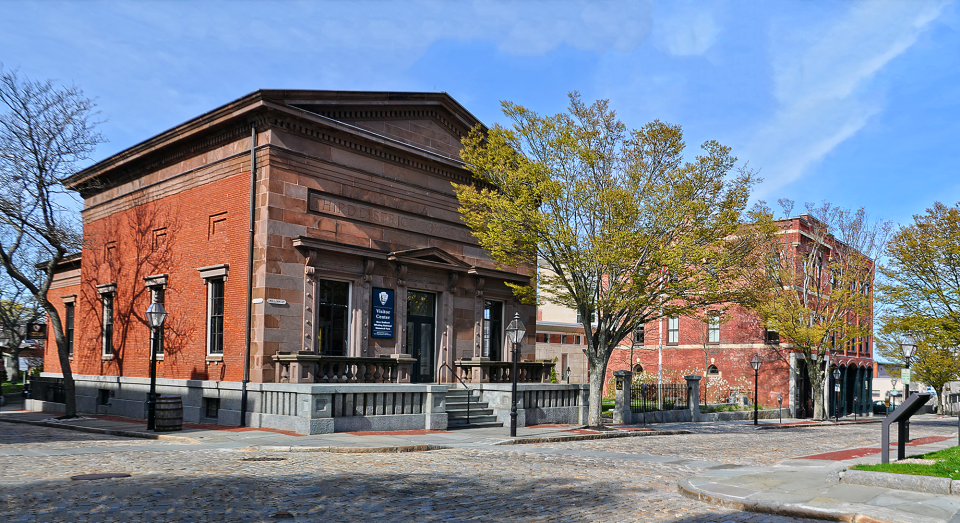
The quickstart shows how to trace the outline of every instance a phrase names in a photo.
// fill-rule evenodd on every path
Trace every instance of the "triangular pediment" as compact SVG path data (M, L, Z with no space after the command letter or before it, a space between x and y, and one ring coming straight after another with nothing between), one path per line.
M448 270L465 271L472 267L456 257L437 247L426 248L392 252L388 259L402 263L430 266L435 268Z
M478 121L445 93L397 93L306 92L289 97L285 102L289 105L412 146L458 160L462 139Z

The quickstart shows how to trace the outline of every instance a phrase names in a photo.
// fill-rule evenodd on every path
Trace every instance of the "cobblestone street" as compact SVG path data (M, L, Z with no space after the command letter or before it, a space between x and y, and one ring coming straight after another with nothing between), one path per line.
M677 480L719 463L740 465L771 464L781 459L878 443L880 424L785 430L757 430L745 425L684 425L697 434L584 441L517 446L492 446L394 454L360 453L270 453L220 449L177 442L130 439L0 422L0 450L22 450L21 455L0 457L0 516L5 521L123 521L631 521L705 522L722 521L775 522L800 520L724 509L684 498L677 493ZM912 436L957 435L956 419L913 424ZM69 476L92 473L129 473L130 478L72 482ZM635 459L639 456L680 456L691 460L681 465ZM278 461L247 461L243 458L274 458Z

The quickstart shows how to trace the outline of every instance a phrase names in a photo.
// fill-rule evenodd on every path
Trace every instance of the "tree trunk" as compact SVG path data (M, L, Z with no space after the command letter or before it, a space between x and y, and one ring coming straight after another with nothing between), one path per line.
M602 424L602 404L605 372L607 367L607 360L602 358L597 361L588 357L588 363L590 371L589 386L589 397L588 426L593 427L600 427Z
M812 417L816 420L823 420L827 418L827 411L824 402L824 388L825 378L820 370L818 366L808 365L808 370L813 370L813 373L809 375L811 383L811 393L813 400L814 407Z
M53 329L55 341L57 345L57 352L63 378L65 393L65 408L64 417L76 417L76 405L75 384L72 375L68 350L60 316L54 307L47 301L48 322Z

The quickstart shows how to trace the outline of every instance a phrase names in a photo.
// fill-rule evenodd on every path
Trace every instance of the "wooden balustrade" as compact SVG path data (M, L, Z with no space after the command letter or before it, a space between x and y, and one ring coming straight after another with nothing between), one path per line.
M275 382L280 383L410 383L411 369L415 360L405 355L397 355L389 357L351 357L319 355L308 351L301 351L296 353L281 352L273 356L275 364Z

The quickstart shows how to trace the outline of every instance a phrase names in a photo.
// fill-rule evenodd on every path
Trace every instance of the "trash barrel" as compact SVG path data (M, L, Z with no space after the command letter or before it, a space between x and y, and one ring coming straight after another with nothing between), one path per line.
M182 430L183 413L182 398L178 396L161 396L157 398L155 408L155 431L178 431Z

